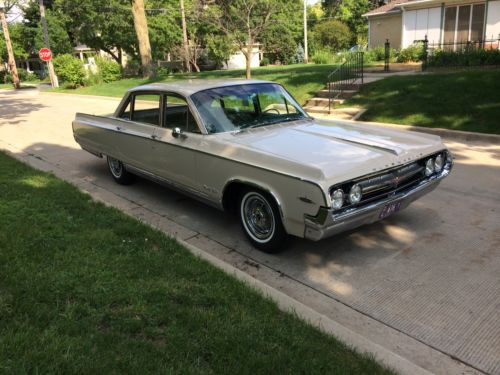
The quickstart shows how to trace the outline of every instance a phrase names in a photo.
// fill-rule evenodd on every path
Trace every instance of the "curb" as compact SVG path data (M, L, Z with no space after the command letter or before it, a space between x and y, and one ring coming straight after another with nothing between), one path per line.
M444 138L462 141L483 142L496 144L500 144L500 135L492 134L487 134L445 129L441 128L431 128L416 126L374 122L356 120L366 112L366 109L362 109L349 121L362 124L396 129L412 131L430 134L440 136Z
M181 240L177 240L181 245L185 247L193 254L207 261L211 264L243 282L252 288L262 293L265 297L269 298L277 304L280 310L291 313L322 331L335 337L340 341L359 352L373 356L378 361L401 374L430 374L432 373L410 361L354 332L344 326L274 288L257 279L191 244Z
M291 313L322 331L335 337L348 346L360 352L373 356L377 361L401 374L419 374L426 375L431 373L418 365L357 333L276 289L255 278L241 270L223 261L203 250L183 240L163 229L153 226L156 230L160 230L167 235L174 238L194 255L208 262L214 266L235 277L277 304L282 311ZM87 181L73 178L62 170L64 176L60 177L61 173L55 173L54 169L60 168L34 155L21 151L16 153L1 146L3 151L18 160L29 165L33 168L51 173L70 183L96 200L94 189L85 189ZM139 220L132 211L120 207L116 207L126 214ZM94 188L109 192L104 188L93 186ZM143 221L147 225L152 226L151 224Z
M39 94L44 95L52 95L69 96L79 98L87 98L103 100L121 101L123 99L120 97L105 96L93 95L77 94L61 92L51 92L42 90L38 90Z

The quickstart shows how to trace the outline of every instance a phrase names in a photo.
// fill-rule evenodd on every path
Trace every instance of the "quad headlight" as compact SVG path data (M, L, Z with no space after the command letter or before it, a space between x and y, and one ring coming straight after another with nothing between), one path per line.
M436 158L434 162L434 170L437 172L439 172L443 169L444 165L444 159L442 155L443 154L439 154Z
M332 207L332 208L337 210L341 208L343 206L344 200L344 193L342 189L336 189L331 193Z
M433 174L435 169L434 159L431 158L427 160L425 167L425 176L427 176L427 177Z
M349 193L349 200L351 204L356 204L360 202L362 197L362 190L360 185L356 184L352 186Z

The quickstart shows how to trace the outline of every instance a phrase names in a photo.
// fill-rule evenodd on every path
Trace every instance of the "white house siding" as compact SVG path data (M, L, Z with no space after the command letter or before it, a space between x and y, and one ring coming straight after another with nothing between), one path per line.
M487 16L486 29L485 35L486 39L495 39L500 38L500 1L490 1L487 6L488 12Z
M402 47L405 48L411 45L416 40L423 40L426 35L431 43L440 41L441 13L441 7L406 11L403 12L403 36Z
M246 56L240 51L238 51L232 55L226 64L224 64L224 68L229 70L234 69L244 69L246 66ZM251 64L252 68L260 66L260 50L258 47L254 47L252 51Z

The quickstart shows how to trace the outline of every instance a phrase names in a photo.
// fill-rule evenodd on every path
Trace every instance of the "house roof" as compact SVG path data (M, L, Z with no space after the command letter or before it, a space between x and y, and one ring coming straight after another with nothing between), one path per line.
M362 15L368 17L378 15L396 14L401 12L399 5L402 4L414 1L417 1L415 0L394 0L390 1L386 4L382 6L372 10Z

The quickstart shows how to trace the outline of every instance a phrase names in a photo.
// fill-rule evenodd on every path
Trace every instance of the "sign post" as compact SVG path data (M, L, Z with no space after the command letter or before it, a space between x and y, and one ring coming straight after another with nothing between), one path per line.
M52 87L57 87L59 86L57 77L55 73L52 61L52 53L50 49L44 47L39 50L39 57L42 61L47 62L48 69Z
M52 61L52 53L50 50L50 46L46 20L45 15L45 8L43 2L43 0L39 0L40 13L44 43L47 46L39 51L39 55L42 60L47 62L48 67L49 75L51 82L52 87L59 87L58 80L56 75L54 69ZM44 60L42 57L42 52L43 50L43 55L48 59Z

